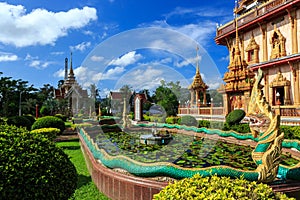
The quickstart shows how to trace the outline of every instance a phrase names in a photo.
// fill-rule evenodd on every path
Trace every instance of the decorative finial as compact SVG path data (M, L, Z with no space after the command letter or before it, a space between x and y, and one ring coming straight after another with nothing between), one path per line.
M198 54L199 48L198 44L196 47L196 73L200 73L199 66L199 55Z

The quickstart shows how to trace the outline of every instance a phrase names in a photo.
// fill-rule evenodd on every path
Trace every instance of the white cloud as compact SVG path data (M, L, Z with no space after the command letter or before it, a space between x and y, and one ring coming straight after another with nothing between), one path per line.
M66 53L62 52L52 52L49 54L53 55L57 56L58 55L62 55Z
M0 62L13 61L14 61L18 60L18 56L14 54L10 53L2 52L0 52Z
M60 69L60 70L54 73L54 77L64 78L65 72L65 70L64 69Z
M75 46L72 46L70 47L71 51L77 50L82 51L86 50L87 48L91 46L91 42L83 42Z
M0 42L6 44L10 44L14 45L18 47L23 47L33 45L44 45L49 44L53 45L59 37L66 36L69 30L74 29L79 29L87 25L91 21L97 19L96 9L89 7L84 7L81 9L76 8L69 10L65 12L54 12L39 8L28 12L24 6L20 5L14 5L8 4L4 2L0 2L0 27L6 27L1 30L0 35Z
M138 61L138 60L142 58L142 55L140 54L136 54L136 52L134 51L132 51L128 53L119 58L113 60L108 64L111 65L123 66L123 67L128 65L133 64Z
M229 61L229 55L228 55L224 57L221 57L220 61Z
M28 66L29 65L31 67L33 67L37 69L41 69L46 68L50 65L54 63L53 62L45 61L40 60L38 56L34 56L36 57L29 55L31 54L27 54L24 60L29 62Z
M100 56L93 55L93 57L92 55L90 59L95 62L99 62L104 60L104 57Z

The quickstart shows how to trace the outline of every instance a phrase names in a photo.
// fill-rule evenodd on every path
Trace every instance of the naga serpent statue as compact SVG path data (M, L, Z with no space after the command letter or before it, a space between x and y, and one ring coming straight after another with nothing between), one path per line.
M231 136L240 139L252 139L256 138L257 144L252 153L252 157L257 166L256 170L243 170L222 165L203 168L183 168L172 163L168 162L145 163L139 162L122 155L113 156L109 154L102 148L98 146L94 139L91 139L87 132L87 129L81 128L79 134L92 153L94 157L107 167L112 168L122 168L132 174L145 177L162 176L167 176L180 179L180 178L191 177L196 174L200 174L204 177L211 176L215 174L219 176L228 176L234 178L238 178L242 176L248 180L262 182L271 182L277 179L281 180L290 179L296 179L300 180L300 163L293 167L289 167L280 165L280 156L282 152L282 146L293 147L300 150L300 143L297 141L283 141L284 133L279 134L280 116L274 113L269 105L264 98L261 90L262 86L260 83L264 74L259 68L257 77L253 87L248 108L247 117L250 121L250 127L253 137L251 134L245 135L238 134L234 132L226 132L218 130L212 130L204 128L189 127L177 125L160 124L160 128L166 128L181 129L189 131L204 132L209 135L218 134L219 136L226 137ZM137 125L145 127L152 125L142 124Z

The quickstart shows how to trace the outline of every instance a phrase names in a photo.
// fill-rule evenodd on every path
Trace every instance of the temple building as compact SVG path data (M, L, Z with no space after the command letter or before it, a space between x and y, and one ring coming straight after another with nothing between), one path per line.
M222 26L217 28L217 34L215 40L218 45L222 45L227 47L229 54L229 61L228 70L224 75L223 79L225 83L220 90L223 94L224 106L224 113L225 115L234 109L242 109L246 110L252 88L258 68L262 69L264 73L264 77L262 83L263 87L262 90L266 99L273 109L278 109L282 116L299 116L300 94L299 70L300 64L300 42L299 44L300 33L299 29L300 23L300 0L240 0L234 9L235 19Z
M57 99L66 99L68 102L68 107L70 111L74 115L79 113L80 112L83 114L89 114L90 110L90 104L92 105L89 98L87 90L83 89L77 82L74 74L72 62L72 52L71 54L70 69L68 74L68 58L65 58L65 73L64 77L63 84L60 85L59 88L55 89L54 94L54 98Z

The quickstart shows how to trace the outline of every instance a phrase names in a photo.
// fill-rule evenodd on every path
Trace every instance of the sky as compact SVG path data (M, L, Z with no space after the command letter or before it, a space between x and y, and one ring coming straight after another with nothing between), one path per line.
M66 57L70 60L72 51L72 63L77 82L87 89L91 84L95 84L100 91L101 97L105 97L109 91L114 91L126 84L136 91L143 89L154 91L160 84L161 79L167 82L179 80L182 87L187 87L192 81L195 74L196 63L198 63L202 77L210 89L216 89L222 82L222 77L228 66L228 50L223 46L216 45L214 41L216 34L216 25L226 23L233 19L233 13L234 1L182 0L94 0L81 1L77 0L29 0L10 0L8 1L0 1L0 71L4 76L24 80L38 89L46 83L57 87L58 81L64 79L64 61Z

